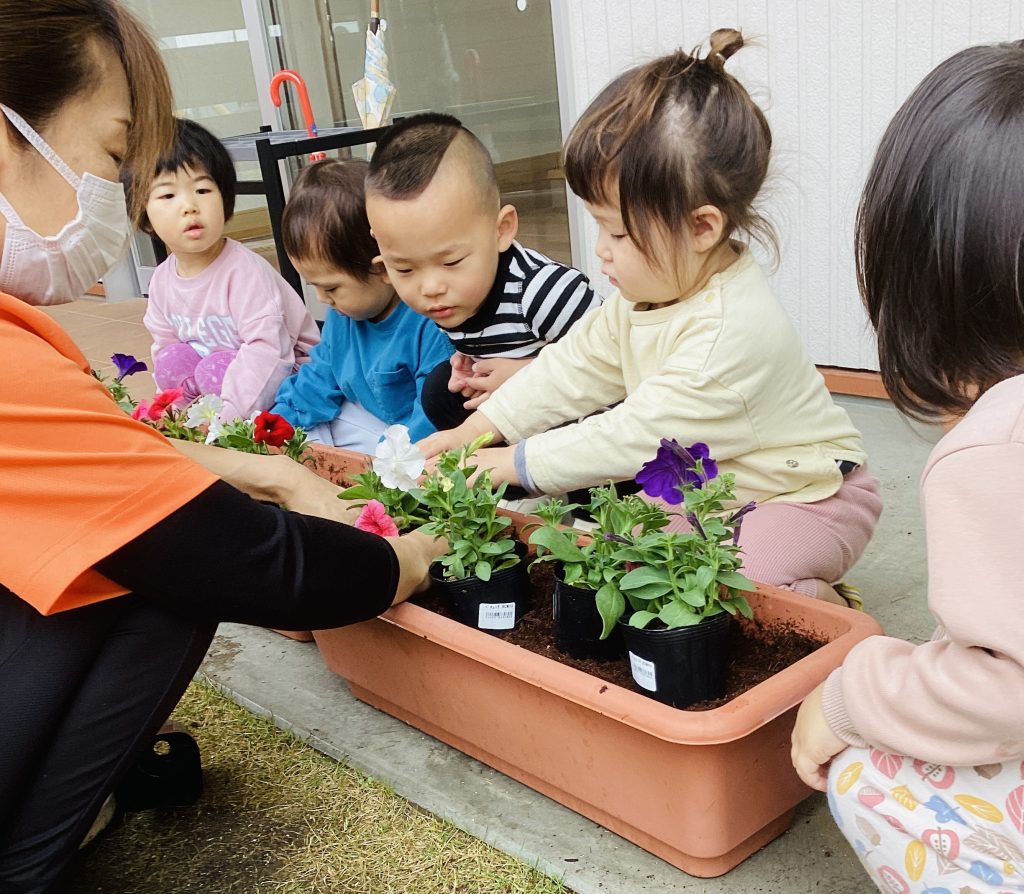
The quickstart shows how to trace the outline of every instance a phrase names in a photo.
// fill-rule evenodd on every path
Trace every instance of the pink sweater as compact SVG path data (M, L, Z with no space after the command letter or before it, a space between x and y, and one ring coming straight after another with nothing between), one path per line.
M1024 573L1020 555L1024 547L1024 376L1017 376L992 387L932 451L921 478L921 496L927 532L929 605L940 626L930 642L917 646L890 637L872 637L853 648L844 664L826 680L823 709L830 726L842 740L941 764L959 766L1001 762L1024 755Z
M203 357L215 351L238 351L224 378L222 393L225 404L222 419L249 418L254 411L272 406L279 384L309 358L310 349L319 342L319 330L300 297L266 260L237 242L228 238L222 252L202 273L190 278L179 277L173 255L159 265L153 273L144 323L153 337L152 356L170 343L188 343Z

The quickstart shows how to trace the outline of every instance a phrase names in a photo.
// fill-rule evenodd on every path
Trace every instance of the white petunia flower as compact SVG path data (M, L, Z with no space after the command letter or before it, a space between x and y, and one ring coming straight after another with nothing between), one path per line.
M206 394L195 401L188 407L186 420L184 424L187 428L196 428L204 424L213 425L217 420L224 407L224 402L220 397L214 394Z
M212 445L223 434L224 426L218 419L214 419L210 423L205 443L208 445Z
M373 469L385 487L396 488L407 492L416 486L417 480L425 468L426 458L421 451L412 444L407 426L401 425L391 425L385 429L382 439L376 448Z

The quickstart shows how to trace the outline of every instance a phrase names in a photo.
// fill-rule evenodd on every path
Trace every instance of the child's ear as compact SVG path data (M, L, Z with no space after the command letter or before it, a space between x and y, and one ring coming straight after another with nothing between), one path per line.
M712 205L703 205L693 211L689 217L690 238L692 247L699 253L709 251L714 248L720 243L725 231L726 222L725 217L720 209Z
M381 255L377 255L370 261L370 273L375 276L379 276L383 282L391 284L391 281L389 277Z
M499 253L507 250L515 238L518 232L518 214L516 208L512 205L505 205L498 211L497 226L498 243Z

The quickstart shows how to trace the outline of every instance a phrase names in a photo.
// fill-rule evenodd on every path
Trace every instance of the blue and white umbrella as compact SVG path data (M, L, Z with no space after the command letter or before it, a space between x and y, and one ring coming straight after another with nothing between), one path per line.
M380 127L388 118L396 89L388 74L388 59L381 33L380 23L379 0L372 0L370 23L366 35L366 48L363 78L355 83L352 88L359 115L364 128Z

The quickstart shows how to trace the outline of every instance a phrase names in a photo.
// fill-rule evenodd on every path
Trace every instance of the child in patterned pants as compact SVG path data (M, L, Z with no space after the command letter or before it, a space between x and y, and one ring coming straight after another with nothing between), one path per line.
M879 890L891 894L1002 894L1024 890L1024 586L1021 563L1021 533L1024 528L1024 162L1024 41L965 49L939 65L912 93L884 134L861 201L856 232L859 286L878 339L881 378L898 409L916 417L958 419L930 454L920 484L928 553L928 604L940 625L931 640L919 645L880 635L861 642L800 708L793 734L793 766L808 785L827 792L834 816Z

